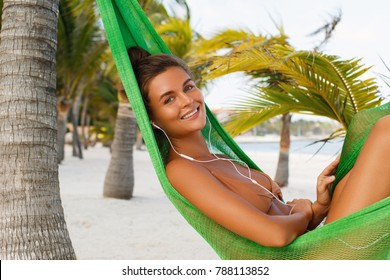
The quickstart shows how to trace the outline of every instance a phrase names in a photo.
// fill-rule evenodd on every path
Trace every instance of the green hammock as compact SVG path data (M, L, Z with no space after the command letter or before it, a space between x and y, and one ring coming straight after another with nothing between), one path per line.
M210 245L222 259L375 259L390 259L390 197L344 218L302 235L289 245L281 248L264 247L232 232L219 225L204 215L173 188L167 179L164 166L164 152L160 153L155 140L154 136L127 53L127 47L138 45L153 54L170 52L154 29L136 0L97 0L98 5L112 53L125 89L127 93L158 177L166 195L184 217ZM382 116L389 114L390 110L390 103L364 111L355 116L348 130L336 178L340 180L352 167L367 136L373 124ZM211 143L208 143L213 152L223 153L234 159L240 159L247 163L250 167L259 169L224 130L207 107L207 113L211 123L212 129ZM203 131L208 132L207 126Z

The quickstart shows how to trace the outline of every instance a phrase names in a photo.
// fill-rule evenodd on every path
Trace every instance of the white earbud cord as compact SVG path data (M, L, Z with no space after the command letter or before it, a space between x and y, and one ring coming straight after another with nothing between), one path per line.
M203 163L208 163L220 160L225 161L227 161L232 164L232 165L238 174L245 178L249 180L254 184L260 187L270 194L281 203L292 207L289 214L290 215L295 205L288 204L281 200L273 193L265 187L258 183L256 180L252 179L252 175L251 171L249 167L245 162L241 160L231 159L222 158L218 157L215 153L211 152L210 152L215 158L216 159L206 160L197 160L191 157L184 154L179 153L174 147L170 139L164 130L158 126L153 123L152 124L152 125L162 131L166 137L170 145L175 153L182 157L191 161L193 161ZM248 176L245 175L241 173L233 162L234 161L246 167L248 171ZM207 116L206 116L209 126L208 138L208 142L209 142L211 146L211 125L210 121Z

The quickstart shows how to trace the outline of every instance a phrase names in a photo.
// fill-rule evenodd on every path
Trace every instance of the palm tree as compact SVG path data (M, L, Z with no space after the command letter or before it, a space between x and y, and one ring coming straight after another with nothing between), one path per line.
M74 119L77 124L79 118L80 104L82 96L88 87L99 81L100 74L106 58L107 43L102 32L98 17L93 0L80 1L76 0L60 0L60 9L58 23L58 32L57 71L58 75L57 80L58 112L58 141L59 163L64 159L64 140L65 136L67 119L71 108L73 107ZM78 136L73 138L77 140Z
M38 1L27 0L23 1L4 1L3 16L0 47L0 65L1 81L0 94L2 101L0 105L0 129L1 133L0 150L0 226L0 259L74 259L75 255L67 229L60 197L56 145L56 87L55 55L57 44L57 27L58 1L46 0Z
M111 146L111 158L108 169L106 173L104 184L103 195L106 197L110 197L122 199L129 199L133 196L134 182L133 157L133 147L135 142L136 126L136 122L135 117L123 87L122 83L119 82L117 86L119 106L117 113L115 125L115 133L114 140Z
M92 126L88 132L95 135L94 142L101 141L104 146L110 146L114 137L114 131L113 124L114 124L118 109L118 93L114 86L119 80L113 80L104 72L94 90L91 89L85 97L89 99L86 110L91 120Z
M273 38L265 39L261 37L254 40L250 33L247 39L229 40L234 43L228 47L227 55L214 56L208 55L206 61L208 65L204 71L206 79L210 79L234 72L244 72L252 76L255 85L250 95L237 100L231 109L232 113L225 127L233 136L244 132L270 118L281 115L286 122L290 121L289 113L300 113L324 116L336 120L342 125L342 129L333 133L330 138L342 136L352 117L355 113L363 109L376 106L382 102L374 79L362 79L362 75L370 68L362 66L359 59L343 60L336 56L331 56L315 51L297 51L287 44L279 42ZM279 158L288 163L287 145L286 144ZM284 135L280 138L285 141L289 131L284 130ZM212 41L207 44L217 45ZM282 33L281 39L285 38ZM274 179L279 183L278 178Z
M133 151L133 147L135 142L135 138L137 125L134 114L125 92L123 85L120 80L115 66L112 59L107 65L104 77L112 84L116 83L117 99L118 107L116 113L115 127L113 140L111 146L111 157L105 177L103 192L104 197L108 197L122 199L130 199L133 195L134 184ZM108 94L101 92L99 96L103 96Z
M360 63L360 59L343 60L337 56L329 55L314 51L297 51L287 45L275 45L265 48L253 48L238 52L229 53L229 57L215 57L208 69L208 78L216 77L229 72L243 71L248 72L255 71L259 73L264 71L263 77L269 73L281 75L286 78L277 82L277 87L264 84L260 81L253 88L249 96L240 98L232 108L233 112L225 127L233 136L248 130L253 127L270 118L288 113L297 113L323 116L335 120L341 124L342 128L334 132L328 139L343 136L354 114L361 110L379 105L382 99L374 79L370 78L363 79L362 76L370 69Z
M234 135L243 132L269 118L289 112L322 116L335 120L341 124L342 128L334 133L331 137L343 135L353 116L359 111L379 105L382 100L374 79L370 78L363 79L362 77L370 68L360 64L361 59L355 59L343 60L336 56L313 51L297 51L288 46L276 45L265 50L254 49L232 55L229 59L229 71L258 71L262 69L279 73L286 77L288 81L280 81L278 87L270 88L261 84L254 87L249 97L243 97L236 104L229 122L226 127ZM219 57L214 61L210 76L215 76L219 73L227 71L227 66L222 63L223 58Z

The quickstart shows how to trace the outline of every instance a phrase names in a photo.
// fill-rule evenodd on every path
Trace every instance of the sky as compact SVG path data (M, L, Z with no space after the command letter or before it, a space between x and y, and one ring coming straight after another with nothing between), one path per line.
M381 58L390 66L390 1L384 0L279 0L187 0L191 13L191 24L194 29L206 38L225 28L240 28L247 29L257 34L278 34L274 21L283 26L285 32L290 38L290 43L295 49L310 50L322 40L322 34L314 37L307 36L320 27L341 9L342 19L329 43L321 50L325 53L339 56L343 59L348 59L359 57L366 66L374 66L367 75L377 77L382 92L389 100L390 90L376 74L380 73L390 76L390 72L386 68ZM206 101L210 107L225 107L234 96L246 93L245 80L237 75L230 75L218 79L209 88L206 94Z

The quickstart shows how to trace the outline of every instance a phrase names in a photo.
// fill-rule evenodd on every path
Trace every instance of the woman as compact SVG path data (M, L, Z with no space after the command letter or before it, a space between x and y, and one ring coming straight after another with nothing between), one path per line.
M280 189L267 174L249 168L222 155L216 155L210 152L200 130L205 126L207 120L203 96L195 84L190 71L183 61L170 55L151 55L139 47L133 47L128 51L133 67L156 137L166 137L170 144L166 167L166 174L173 187L183 196L206 215L228 229L261 245L275 247L285 246L307 231L318 226L325 217L328 223L357 211L390 195L390 181L387 176L390 170L390 165L387 158L390 154L389 139L390 120L389 116L382 118L373 128L353 168L338 184L331 201L329 187L335 179L334 175L339 159L334 160L319 176L317 183L317 200L313 203L307 199L296 199L287 203L283 203ZM375 186L374 190L366 186Z

